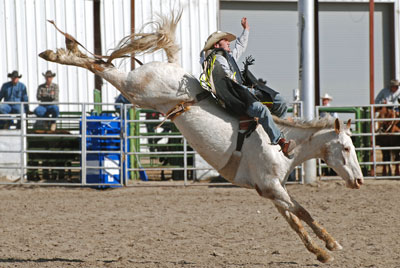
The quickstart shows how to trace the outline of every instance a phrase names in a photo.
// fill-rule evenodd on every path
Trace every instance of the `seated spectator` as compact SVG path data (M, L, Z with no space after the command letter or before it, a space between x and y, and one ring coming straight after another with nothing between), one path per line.
M114 106L116 110L116 112L120 114L122 117L123 111L121 111L121 105L119 105L116 103L129 104L131 103L121 94L120 94L116 97L115 101L116 105Z
M326 93L321 97L322 101L322 106L327 107L331 106L330 105L330 103L333 99L332 96L331 96L327 93ZM338 116L336 112L321 112L320 115L321 119L323 117L330 116L335 118L339 117Z
M8 76L12 80L3 84L1 88L0 95L0 102L4 98L4 102L28 102L27 87L22 83L18 81L22 76L16 70L8 74ZM0 106L0 114L21 114L21 104L12 104L2 103ZM0 128L4 129L8 129L13 122L9 120L6 121L2 120L0 122ZM29 112L29 108L28 104L24 104L24 111L25 113ZM21 120L18 120L15 128L20 129L21 125Z
M56 74L49 70L42 74L45 78L46 82L40 85L37 90L37 100L41 102L59 102L59 88L57 84L52 82ZM38 117L50 117L55 118L59 117L59 109L58 105L54 104L41 104L34 110L34 114ZM55 132L56 128L56 121L46 121L45 123L50 122L50 130ZM47 126L49 124L44 124Z

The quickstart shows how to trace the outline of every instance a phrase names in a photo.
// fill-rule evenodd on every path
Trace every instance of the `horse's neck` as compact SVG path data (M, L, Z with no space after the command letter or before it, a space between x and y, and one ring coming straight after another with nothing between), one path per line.
M329 133L333 131L326 129L310 128L288 127L284 127L280 129L282 129L288 139L292 139L296 141L295 155L292 166L296 166L302 163L307 160L315 158L323 158L324 156L325 145L329 142L332 137Z

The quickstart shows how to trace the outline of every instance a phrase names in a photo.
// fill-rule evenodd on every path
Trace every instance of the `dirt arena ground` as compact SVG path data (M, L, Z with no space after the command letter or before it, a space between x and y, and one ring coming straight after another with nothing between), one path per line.
M255 191L231 187L221 188L195 187L180 188L170 187L157 188L149 187L116 189L102 191L91 189L51 187L26 187L0 186L0 267L285 267L400 267L400 181L367 182L360 190L347 190L340 181L323 182L317 187L294 185L288 186L290 193L311 212L344 247L343 251L331 253L335 259L331 264L321 264L305 248L300 240L276 210L270 201L260 198Z

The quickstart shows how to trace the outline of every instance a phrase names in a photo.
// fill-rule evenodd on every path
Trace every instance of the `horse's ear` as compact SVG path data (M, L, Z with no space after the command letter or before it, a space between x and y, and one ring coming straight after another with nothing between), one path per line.
M348 120L346 125L347 129L350 129L351 125L351 119Z
M338 135L340 133L341 129L341 124L339 119L337 117L335 120L335 131Z

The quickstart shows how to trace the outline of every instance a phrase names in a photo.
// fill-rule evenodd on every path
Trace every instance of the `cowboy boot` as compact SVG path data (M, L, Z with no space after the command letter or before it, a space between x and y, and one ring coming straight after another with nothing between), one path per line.
M278 142L278 144L281 148L281 150L286 157L290 159L291 159L294 157L293 150L295 148L296 144L294 140L285 141L287 140L284 138L280 138Z

